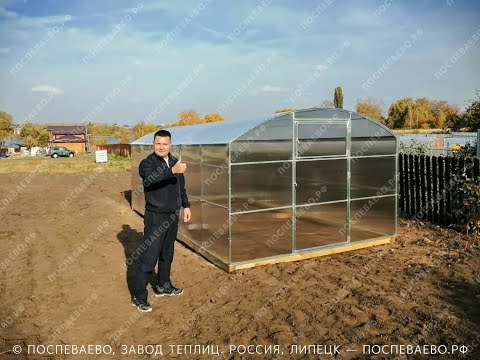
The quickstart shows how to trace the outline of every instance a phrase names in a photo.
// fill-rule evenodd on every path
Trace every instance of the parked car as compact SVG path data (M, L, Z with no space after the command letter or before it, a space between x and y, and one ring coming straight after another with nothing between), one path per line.
M7 158L10 156L8 154L0 153L0 158Z
M66 148L67 147L50 147L48 153L52 158L63 157L73 157L75 156L75 152Z

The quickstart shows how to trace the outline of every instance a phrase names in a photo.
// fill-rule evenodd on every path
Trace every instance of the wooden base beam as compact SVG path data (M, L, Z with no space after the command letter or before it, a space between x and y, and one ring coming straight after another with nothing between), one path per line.
M268 259L254 261L236 265L230 265L226 264L216 257L203 249L203 248L184 236L179 235L179 240L185 245L195 251L195 252L223 270L227 272L233 272L241 269L245 269L265 265L288 262L298 261L350 251L382 245L393 243L396 237L389 237L355 243L330 247L306 252L286 255Z

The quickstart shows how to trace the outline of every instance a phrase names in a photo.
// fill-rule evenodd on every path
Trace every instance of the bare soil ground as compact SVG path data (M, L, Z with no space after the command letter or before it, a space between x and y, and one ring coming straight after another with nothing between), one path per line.
M126 267L126 261L136 249L142 236L143 219L130 209L127 193L131 188L131 173L38 174L15 196L10 190L26 178L27 174L0 174L0 359L55 359L152 358L152 355L121 355L123 345L163 344L164 358L245 358L268 359L274 355L229 354L229 345L279 345L284 354L281 358L332 358L318 355L289 355L289 344L310 345L317 344L340 345L341 359L394 358L393 355L362 355L362 346L367 344L442 345L466 345L471 351L462 357L459 352L435 357L441 359L480 359L480 247L475 241L436 226L401 219L398 239L393 244L299 262L259 267L227 274L177 242L172 276L176 285L185 289L184 295L174 298L150 298L154 312L141 315L130 303L129 284L135 271L135 264ZM33 344L110 344L115 352L115 356L25 355L26 346ZM219 357L195 354L185 355L168 354L169 345L217 344L224 353ZM10 350L15 344L24 347L21 355L13 355ZM417 354L407 358L429 358ZM84 191L78 191L79 184L84 184Z

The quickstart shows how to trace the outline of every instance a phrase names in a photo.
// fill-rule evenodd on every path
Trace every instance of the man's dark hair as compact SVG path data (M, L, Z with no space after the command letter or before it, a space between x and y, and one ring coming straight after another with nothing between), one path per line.
M171 133L169 131L165 130L161 129L163 130L158 130L154 135L154 140L157 136L162 137L169 137L171 140Z

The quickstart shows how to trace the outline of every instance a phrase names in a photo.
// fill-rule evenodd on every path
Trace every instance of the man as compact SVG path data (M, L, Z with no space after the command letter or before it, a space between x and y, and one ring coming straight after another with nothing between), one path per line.
M181 156L178 160L169 153L172 145L170 132L166 130L159 130L154 134L153 147L154 152L141 161L139 168L139 173L143 181L145 199L144 232L143 242L140 248L141 252L138 263L132 303L140 312L151 312L152 308L148 301L148 292L146 288L155 270L155 266L158 261L158 269L152 287L156 296L179 296L184 291L173 286L170 279L170 274L174 251L174 244L177 233L180 210L183 206L183 221L188 222L191 218L190 206L185 189L185 180L183 174L186 170L186 164L181 162Z

